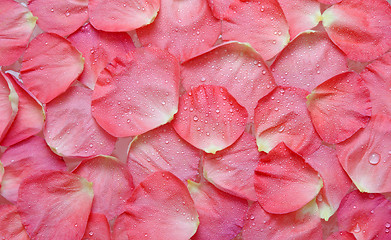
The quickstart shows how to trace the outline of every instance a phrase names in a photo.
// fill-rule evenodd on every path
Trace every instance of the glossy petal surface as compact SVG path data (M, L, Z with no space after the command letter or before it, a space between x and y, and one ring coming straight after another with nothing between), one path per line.
M214 153L227 147L234 143L244 131L248 115L246 109L237 103L237 101L228 92L225 88L211 85L202 85L193 88L187 93L180 97L179 109L172 124L177 133L183 138L194 146L208 153Z
M23 57L22 68L20 73L20 77L23 81L24 86L31 92L43 103L48 103L56 97L67 90L71 83L76 80L83 70L84 61L80 53L65 39L55 34L43 33L36 37L29 45Z
M127 162L128 168L133 177L134 183L136 186L147 177L151 173L162 170L169 171L183 181L192 180L194 181L198 175L200 159L200 150L199 150L181 138L175 131L170 123L169 123L139 136L132 141L128 151L128 157Z
M82 239L85 240L110 240L111 238L110 226L105 215L97 213L91 213L89 217L86 229L84 235Z
M50 147L59 155L69 157L88 157L100 155L109 155L113 151L116 139L101 128L92 116L91 111L91 106L92 90L81 86L72 86L68 91L50 103L46 105L46 120L44 130L45 139Z
M103 70L99 76L93 95L92 108L92 114L99 124L108 132L114 136L119 137L125 137L139 135L166 123L172 119L178 108L179 86L179 63L173 56L162 50L155 48L137 48L134 53L117 58Z
M14 120L18 110L18 103L19 99L17 94L11 82L10 77L0 71L0 142L5 136L12 124Z

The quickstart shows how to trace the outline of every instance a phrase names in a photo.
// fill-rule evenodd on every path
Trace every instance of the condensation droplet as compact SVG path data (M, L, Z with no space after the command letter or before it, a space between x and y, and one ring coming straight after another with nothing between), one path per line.
M369 163L373 165L377 165L380 161L380 155L377 153L371 153L368 158Z

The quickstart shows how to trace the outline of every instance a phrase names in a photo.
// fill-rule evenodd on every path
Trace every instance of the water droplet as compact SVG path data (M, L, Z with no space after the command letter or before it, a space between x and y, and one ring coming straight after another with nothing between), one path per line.
M89 233L90 236L93 236L94 234L91 230Z
M278 128L278 132L280 132L280 133L284 131L285 127L283 125ZM319 196L320 196L320 195L319 194Z
M263 70L262 73L264 76L266 74L266 70Z
M218 109L216 109L216 113L220 113L220 110Z
M198 117L196 116L194 116L193 119L195 122L198 121Z
M355 227L353 230L353 232L358 233L361 231L360 227L357 223Z
M377 165L380 161L380 155L377 153L371 153L369 156L368 160L370 164L375 165Z
M206 80L206 78L205 77L201 77L201 82L205 82Z
M390 228L391 226L391 225L388 221L385 225L386 228Z
M69 11L68 13L67 11L65 14L66 17L69 17L70 15Z

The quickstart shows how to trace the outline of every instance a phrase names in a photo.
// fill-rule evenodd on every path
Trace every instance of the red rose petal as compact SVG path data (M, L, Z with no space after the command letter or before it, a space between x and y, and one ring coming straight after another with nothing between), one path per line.
M92 107L92 114L99 124L108 132L114 136L119 137L125 137L139 135L166 123L169 122L177 111L179 94L179 64L173 56L164 51L154 48L138 48L131 54L117 58L102 71L96 84L93 96Z
M191 240L217 239L222 240L229 240L236 236L241 230L243 226L244 218L248 208L248 204L246 200L228 194L216 188L211 184L204 180L199 183L189 181L188 186L189 191L194 201L199 216L200 224L196 233Z
M270 92L275 86L275 81L269 69L257 52L247 44L236 42L228 42L220 45L182 64L181 74L182 78L181 82L184 88L188 91L193 87L203 84L223 86L233 95L240 105L244 106L249 114L249 121L253 121L253 112L259 100Z
M115 158L107 156L100 156L92 159L84 161L72 172L79 175L88 181L93 183L94 199L91 211L95 213L101 213L106 215L107 219L110 220L122 213L125 209L125 204L132 192L133 188L133 184L132 177L128 171L126 165L120 162Z
M137 30L138 37L143 46L152 45L166 50L175 56L182 62L205 51L214 45L220 34L221 30L221 23L218 19L214 18L206 0L161 0L161 7L158 15L153 23Z
M130 172L133 176L134 184L137 185L147 177L151 173L162 170L171 172L180 179L185 182L190 179L194 181L198 176L200 157L200 151L182 139L175 131L170 123L169 123L139 136L131 142L129 147L127 164Z
M7 239L14 240L30 240L30 239L22 224L20 216L17 210L16 206L8 202L0 200L0 235L2 239L9 240Z
M362 71L360 75L364 80L370 92L371 103L372 107L372 114L387 114L391 116L391 91L390 93L391 85L390 77L391 67L391 52L385 54L381 57L370 64Z
M386 199L381 194L371 194L361 193L358 191L354 191L345 197L338 212L338 225L340 230L353 233L357 240L374 239L383 239L385 240L390 238L391 218L391 202Z
M360 191L365 192L381 193L384 192L391 192L391 185L389 184L391 180L391 163L390 159L391 141L391 117L386 115L374 115L371 119L367 127L358 131L356 134L344 142L336 146L338 157L341 164L344 169Z
M301 34L291 42L288 45L277 57L271 66L272 72L278 84L284 86L296 87L311 91L317 86L332 77L348 70L347 59L345 54L333 44L325 32L320 32L308 31Z
M83 237L81 238L84 240L110 240L111 236L110 227L105 215L97 213L91 213L89 217L86 229Z
M97 29L109 32L124 32L131 31L149 24L153 22L160 8L160 0L127 0L117 1L113 0L109 1L103 0L89 0L88 7L91 24Z
M336 76L323 83L314 89L311 94L307 96L307 106L313 123L316 130L322 139L326 142L335 144L344 141L350 137L361 128L364 128L369 122L371 114L371 104L369 91L364 82L359 75L353 72L348 72Z
M256 195L254 187L254 171L258 164L259 160L263 154L258 151L255 139L251 134L244 132L242 136L233 144L227 148L214 154L204 154L202 158L203 166L203 174L206 179L218 188L233 195L251 200L256 202Z
M198 216L194 203L184 183L179 179L169 172L157 172L152 174L137 186L128 202L127 211L118 217L114 225L113 240L138 239L144 239L177 240L190 239L196 231L199 223Z
M196 147L203 150L208 153L214 153L227 147L234 143L244 131L248 115L246 109L237 103L237 101L229 94L225 88L211 85L201 85L194 88L180 98L178 113L172 123L174 128L179 135L191 144Z
M266 212L278 214L283 214L295 211L301 208L313 199L319 192L322 187L322 181L315 170L305 162L303 158L288 148L284 143L280 143L265 156L261 158L259 164L255 170L255 190L257 194L257 200Z
M10 65L16 61L17 61L24 51L25 50L36 23L37 18L32 15L30 11L25 7L18 3L12 0L2 0L0 7L0 13L2 20L1 19L0 30L1 33L0 38L0 66Z
M66 36L74 32L88 20L88 0L80 0L76 1L72 0L30 0L28 4L28 8L32 11L33 14L38 17L37 23L40 28L46 32L55 33L62 36Z
M76 48L80 51L85 59L84 70L78 80L90 88L94 89L95 84L100 73L104 68L118 56L134 49L134 47L131 37L126 33L110 33L97 30L90 24L86 24L67 38L72 44Z
M19 98L12 84L9 76L0 71L0 143L5 136L12 124L14 120L18 110L18 106Z
M4 138L1 142L1 146L10 146L21 141L30 137L38 133L42 130L44 122L45 115L43 107L25 88L16 80L10 76L9 80L11 81L14 88L19 98L18 107L18 111L16 116L13 122Z
M319 210L319 214L322 219L328 220L336 211L345 195L349 192L352 183L350 179L340 164L336 154L336 150L322 145L318 150L309 156L305 158L306 162L317 171L322 178L323 182L323 187L317 197L317 202Z
M17 207L23 223L30 237L37 240L45 239L72 240L81 239L84 234L92 204L93 196L92 184L77 175L60 171L45 171L26 178L20 185Z
M82 73L84 61L81 55L66 39L54 34L43 33L37 36L29 45L23 57L22 67L20 75L24 85L30 91L43 103L48 103L67 89L76 78Z
M96 122L92 116L91 111L91 100L93 92L89 89L82 86L71 86L68 91L46 105L46 120L44 130L45 139L49 146L59 155L69 157L90 157L100 155L110 155L113 151L116 139L103 130Z
M385 0L375 0L371 1L359 0L345 0L332 6L325 11L322 16L323 20L323 25L332 40L341 50L345 52L350 59L357 61L368 61L373 60L385 53L391 48L391 41L388 40L391 38L391 5Z
M279 3L284 13L288 23L290 35L293 40L297 35L318 25L321 19L321 10L320 3L315 0L278 0Z
M227 13L223 20L222 27L222 36L223 40L233 40L250 43L261 55L264 60L268 60L272 58L284 48L288 43L290 38L288 25L283 12L277 0L261 0L245 1L245 2L236 0L235 2L230 5L230 9Z
M337 232L328 237L327 240L356 240L356 239L353 234L345 231L340 231L342 232Z
M37 171L44 170L66 170L65 164L62 158L53 153L42 138L33 136L8 148L0 158L3 164L4 164L5 172L0 192L2 196L3 196L13 203L16 203L18 196L18 191L20 183L28 176L36 174Z
M258 150L268 152L281 142L283 142L290 148L303 156L313 153L320 145L321 141L313 126L307 109L305 103L308 92L304 90L296 88L277 87L274 91L260 100L255 110L254 125L257 140Z
M246 219L242 234L243 239L250 240L261 240L259 239L276 240L286 239L295 240L301 240L308 239L317 240L322 239L322 228L320 220L313 208L317 206L312 204L292 213L282 215L278 214L270 214L264 211L260 205L255 202L251 207L247 215L247 219Z

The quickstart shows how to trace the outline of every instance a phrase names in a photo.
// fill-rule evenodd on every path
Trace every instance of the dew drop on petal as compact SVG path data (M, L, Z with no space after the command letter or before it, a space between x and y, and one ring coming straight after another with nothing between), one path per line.
M370 164L375 165L377 165L380 161L380 155L377 153L371 153L369 156L368 160Z

